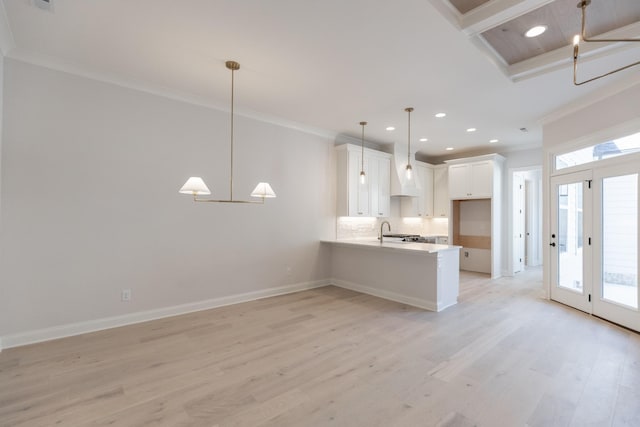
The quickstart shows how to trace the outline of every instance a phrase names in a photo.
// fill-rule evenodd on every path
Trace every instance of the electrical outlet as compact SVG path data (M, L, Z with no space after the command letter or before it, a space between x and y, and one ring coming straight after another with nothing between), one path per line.
M121 291L121 301L126 302L130 301L131 299L131 289L125 289Z

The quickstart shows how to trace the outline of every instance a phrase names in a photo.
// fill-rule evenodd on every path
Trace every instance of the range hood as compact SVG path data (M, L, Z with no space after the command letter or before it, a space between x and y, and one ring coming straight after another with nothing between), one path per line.
M391 165L391 196L418 197L418 189L416 183L416 179L417 171L415 163L415 152L411 154L411 163L413 167L414 176L412 180L408 181L406 177L407 153L407 146L395 143L393 147L393 157Z

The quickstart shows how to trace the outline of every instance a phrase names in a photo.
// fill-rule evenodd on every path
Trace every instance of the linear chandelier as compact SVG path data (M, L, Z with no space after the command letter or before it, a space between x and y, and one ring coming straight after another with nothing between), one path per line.
M182 194L192 195L195 202L232 203L259 204L263 204L265 198L275 198L276 194L267 182L260 182L255 188L250 196L260 200L235 200L233 196L233 168L234 158L233 154L234 140L234 72L240 69L240 63L233 61L226 61L225 65L227 69L231 70L231 122L230 145L230 167L229 200L220 200L205 198L199 198L198 196L211 194L209 189L201 177L190 177L178 192Z
M577 86L594 81L640 64L640 61L621 67L611 71L580 82L577 81L577 71L579 55L579 44L581 39L585 42L640 42L639 38L633 39L624 38L618 39L600 39L587 37L585 27L586 27L585 20L587 6L591 4L591 0L581 0L576 6L581 9L582 16L581 25L581 34L575 35L573 41L573 83Z

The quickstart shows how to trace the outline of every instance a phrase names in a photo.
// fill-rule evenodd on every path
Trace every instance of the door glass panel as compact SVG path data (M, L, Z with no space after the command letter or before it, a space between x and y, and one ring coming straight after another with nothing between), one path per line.
M638 174L604 178L602 184L602 279L602 297L606 300L638 309L638 187Z
M557 240L558 244L558 286L582 293L583 285L583 264L582 260L583 244L583 182L558 185L558 236Z

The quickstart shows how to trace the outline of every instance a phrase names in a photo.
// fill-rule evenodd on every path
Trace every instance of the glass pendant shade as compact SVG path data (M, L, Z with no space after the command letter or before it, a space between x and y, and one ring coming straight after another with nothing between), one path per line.
M276 196L275 192L274 192L269 183L264 182L260 182L251 193L251 197L268 198L275 198Z
M406 168L406 172L405 172L407 180L411 181L413 176L412 171L412 167L409 163Z
M364 170L360 172L360 184L362 184L362 185L366 184L366 175L364 171Z
M185 183L179 191L179 193L184 194L195 195L193 196L202 195L210 195L211 193L209 189L202 179L203 178L197 177L190 177Z

